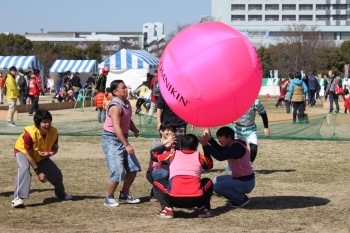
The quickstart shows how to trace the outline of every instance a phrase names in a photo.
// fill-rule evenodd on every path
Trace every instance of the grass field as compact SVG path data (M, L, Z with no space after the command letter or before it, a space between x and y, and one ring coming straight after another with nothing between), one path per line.
M0 232L167 232L350 232L350 188L349 183L350 173L349 142L274 140L260 139L258 156L254 166L256 174L256 187L250 195L251 201L247 207L242 209L233 209L225 205L225 199L213 194L212 205L215 217L204 219L198 219L194 210L184 209L176 209L175 218L169 220L156 218L156 213L159 209L159 204L147 201L151 185L146 181L145 176L149 158L149 150L152 138L131 138L130 143L134 148L143 170L139 173L131 190L133 195L141 199L141 203L134 205L123 204L115 208L106 208L103 204L109 172L106 167L100 143L100 137L60 137L60 152L52 158L62 170L67 192L75 197L72 201L59 202L54 199L53 187L49 183L41 184L33 174L30 199L25 201L25 209L11 209L14 179L16 172L16 164L12 154L16 136L0 136L1 141L0 160L1 173L0 180ZM223 170L227 163L214 161L214 168L204 173L204 177L214 178L216 176L226 174ZM272 102L265 102L269 112L284 114L283 109L275 109ZM96 113L91 111L86 113L94 117Z

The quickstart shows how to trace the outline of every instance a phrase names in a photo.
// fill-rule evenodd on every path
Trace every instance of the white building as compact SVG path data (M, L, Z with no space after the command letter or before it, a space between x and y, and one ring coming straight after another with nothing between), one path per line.
M317 29L322 33L322 38L327 39L333 39L338 45L345 40L350 39L350 0L212 0L212 17L232 26L243 33L257 46L268 46L275 43L277 38L281 37L281 30L288 25L301 24L312 26L317 25Z
M147 23L143 24L143 39L144 39L143 43L144 47L143 48L147 50L149 52L157 56L159 48L160 48L165 45L165 40L166 36L164 33L164 24L159 22L155 22L157 23Z

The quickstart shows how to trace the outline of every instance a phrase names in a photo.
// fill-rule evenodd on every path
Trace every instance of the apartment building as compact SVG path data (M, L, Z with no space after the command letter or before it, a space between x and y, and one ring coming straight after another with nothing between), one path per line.
M213 17L235 28L244 34L258 47L262 45L267 46L276 43L281 36L283 31L288 25L299 24L310 26L316 25L323 39L333 40L338 46L345 40L350 40L350 0L212 0L212 17Z

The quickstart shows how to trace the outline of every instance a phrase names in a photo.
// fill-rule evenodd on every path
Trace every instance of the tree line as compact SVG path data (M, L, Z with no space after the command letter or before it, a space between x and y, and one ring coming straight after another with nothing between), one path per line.
M47 68L51 67L55 60L59 59L68 60L85 60L85 59L102 61L101 47L99 42L94 42L85 48L80 48L72 44L55 44L48 42L32 42L23 36L18 34L0 34L0 56L36 56L44 67Z
M350 63L350 40L344 41L339 47L335 43L334 38L325 38L324 34L318 30L317 26L295 25L286 26L282 29L280 37L273 44L268 47L262 46L258 47L257 51L260 57L263 68L263 73L264 77L268 77L271 70L278 70L280 76L287 76L290 72L294 72L303 70L306 74L315 69L322 74L326 74L329 70L338 71L342 76L344 73L344 64ZM55 60L60 59L84 60L85 59L102 61L102 51L100 42L93 42L86 47L78 47L73 44L55 44L48 42L32 42L21 35L15 34L0 34L0 56L20 56L32 55L37 56L44 67L51 67ZM165 46L178 32L193 24L178 24L175 31L170 32L167 36ZM200 22L218 21L211 17L201 18ZM158 53L160 58L165 45ZM118 49L128 46L121 44Z
M350 64L350 40L344 41L339 47L335 43L334 38L327 38L325 34L318 30L317 26L309 26L301 24L295 24L284 27L280 32L281 36L268 47L262 46L257 46L257 53L259 54L263 68L263 77L269 77L270 70L279 70L279 77L286 76L291 72L304 71L304 73L310 74L313 70L317 70L319 74L327 74L329 70L338 71L343 77L344 73L344 64ZM182 30L193 24L179 24L176 29L167 36L167 43ZM210 16L199 22L218 21Z

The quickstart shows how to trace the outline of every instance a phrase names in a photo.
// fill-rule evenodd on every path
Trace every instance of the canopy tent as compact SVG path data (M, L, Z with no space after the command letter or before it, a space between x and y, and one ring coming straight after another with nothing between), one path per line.
M36 56L0 56L0 70L8 70L10 67L15 66L17 69L30 70L36 69L41 70L44 68Z
M60 77L59 73L62 73L66 71L70 71L72 73L78 72L80 74L79 76L81 80L81 83L84 84L87 80L91 72L92 73L98 73L98 64L97 60L56 60L50 68L50 78L54 80L50 80L50 82L54 84L53 85L59 89L58 85L58 81Z
M31 70L36 69L40 70L41 83L45 83L43 81L43 66L40 62L36 56L0 56L0 72L4 72L3 71L8 69L13 66L17 68L19 71L19 69L26 70Z
M57 72L59 73L67 71L82 73L97 73L98 71L98 65L97 60L56 60L50 69L50 72Z
M98 65L100 69L106 66L110 68L109 74L108 74L106 86L108 87L113 80L120 79L122 80L134 90L139 86L142 82L147 80L147 73L152 73L158 68L159 59L145 50L135 50L121 49L121 50L107 59L103 62Z

